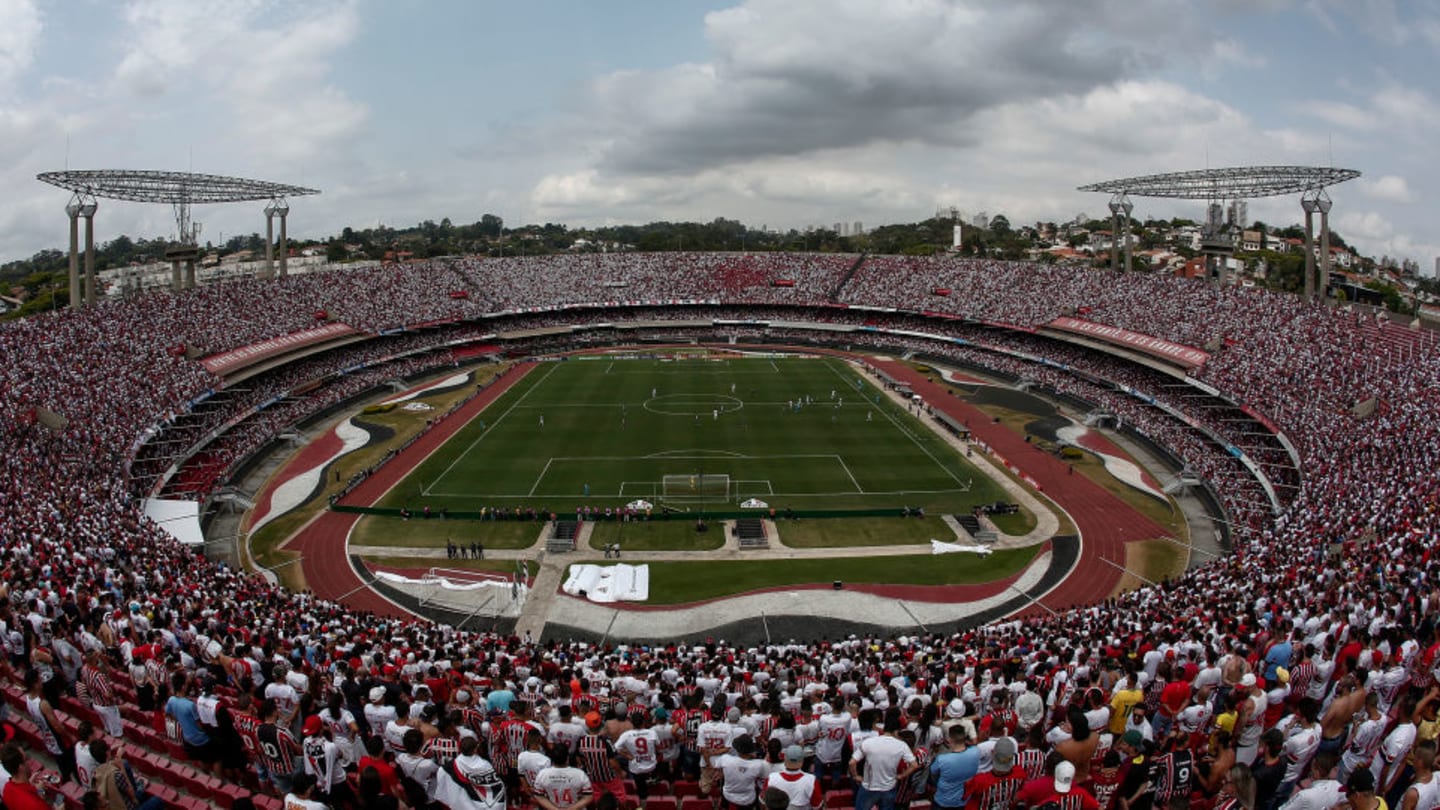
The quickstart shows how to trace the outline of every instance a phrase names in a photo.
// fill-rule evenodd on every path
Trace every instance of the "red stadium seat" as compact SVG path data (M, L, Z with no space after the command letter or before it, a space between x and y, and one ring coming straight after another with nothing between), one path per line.
M700 795L700 791L698 782L686 780L677 780L673 786L673 794L678 799Z
M714 805L712 801L706 798L698 797L687 797L682 800L680 806L680 810L714 810Z
M830 808L850 808L854 806L854 792L850 790L835 790L826 794L825 799L825 807Z
M645 810L679 810L679 804L676 798L669 796L651 795L647 800L645 804Z

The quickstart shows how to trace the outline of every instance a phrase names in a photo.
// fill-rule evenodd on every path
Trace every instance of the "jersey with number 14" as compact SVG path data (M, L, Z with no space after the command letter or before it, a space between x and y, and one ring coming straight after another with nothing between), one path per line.
M564 808L574 805L592 792L591 781L582 769L570 767L551 767L539 771L532 783L532 787L535 792L544 796L557 807Z

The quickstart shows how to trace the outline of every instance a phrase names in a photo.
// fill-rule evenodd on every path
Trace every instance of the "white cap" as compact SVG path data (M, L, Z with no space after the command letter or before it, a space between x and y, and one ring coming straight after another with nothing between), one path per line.
M1056 767L1054 777L1054 788L1056 792L1064 794L1069 793L1072 788L1075 775L1075 766L1067 761L1059 763Z
M1257 682L1256 676L1252 673L1247 673L1242 678L1240 682L1241 687L1250 688L1255 686Z

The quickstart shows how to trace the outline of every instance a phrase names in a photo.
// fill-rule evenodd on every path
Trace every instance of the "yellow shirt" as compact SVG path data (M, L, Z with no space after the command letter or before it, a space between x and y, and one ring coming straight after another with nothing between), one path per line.
M1124 732L1131 712L1134 706L1143 701L1143 692L1137 688L1122 690L1117 690L1112 697L1111 705L1112 711L1109 724L1109 731L1113 734L1120 734Z

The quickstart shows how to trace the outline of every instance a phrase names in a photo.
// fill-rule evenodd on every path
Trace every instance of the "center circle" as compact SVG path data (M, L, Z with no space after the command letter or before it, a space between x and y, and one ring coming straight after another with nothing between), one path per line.
M725 414L743 409L743 403L740 399L727 395L698 393L700 394L671 394L658 396L647 400L643 406L647 411L663 415L686 416L714 415L715 410Z

